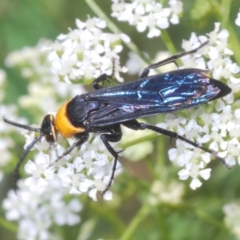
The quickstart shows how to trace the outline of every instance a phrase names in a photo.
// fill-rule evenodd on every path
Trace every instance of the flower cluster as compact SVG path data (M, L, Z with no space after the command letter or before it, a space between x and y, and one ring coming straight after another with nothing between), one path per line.
M223 207L223 211L225 215L224 221L226 226L228 227L237 238L238 239L240 239L240 204L235 202L227 204Z
M163 203L173 205L177 205L177 204L181 203L183 195L184 195L184 185L181 183L175 181L171 181L171 182L167 184L162 182L158 180L157 180L153 182L151 190L148 201L149 201L150 204L154 206L160 203Z
M77 19L76 21L77 29L72 30L67 34L62 34L57 38L56 42L46 49L49 53L49 60L51 64L52 71L59 77L59 79L68 83L73 82L83 82L88 83L99 76L104 73L111 75L113 70L113 60L114 62L114 76L118 81L123 81L118 72L125 72L126 68L120 66L118 53L122 50L121 40L128 42L129 38L123 34L116 34L106 33L102 31L106 26L105 21L95 18L89 18L85 23Z
M59 108L59 103L64 101L75 96L80 93L84 93L85 91L82 85L79 84L75 86L68 84L60 82L57 76L51 72L51 64L48 59L48 52L42 50L50 47L54 44L51 40L41 39L36 46L32 47L25 47L22 49L13 52L8 55L5 62L8 67L16 67L20 69L22 77L29 80L28 90L28 94L20 97L18 102L20 106L30 111L34 109L35 113L38 109L38 113L42 115ZM42 119L36 119L40 121Z
M8 219L19 221L19 239L60 239L50 234L49 228L54 224L61 225L74 225L80 220L76 214L82 209L79 200L73 200L73 195L88 194L93 200L97 200L97 193L104 190L109 182L113 164L113 157L107 150L100 138L91 135L89 141L74 150L59 161L54 162L65 150L68 146L73 144L76 139L65 140L60 135L56 144L49 146L45 139L35 145L32 150L37 152L33 160L28 160L24 167L28 177L23 181L18 181L18 193L15 197L11 190L4 204ZM89 81L103 73L111 74L114 60L114 76L120 81L119 71L126 71L119 64L119 58L117 54L121 51L120 38L127 38L123 35L119 35L104 33L101 29L106 25L102 20L89 18L86 23L77 20L78 29L72 30L68 35L61 35L55 43L45 40L41 40L36 47L26 47L22 50L11 53L6 60L6 64L11 67L18 67L24 77L31 81L29 87L29 94L20 98L20 105L30 111L34 108L35 117L42 116L50 111L56 111L59 105L77 95L86 92L80 84L76 85L59 82L59 78L69 82L80 80ZM35 137L35 133L20 129L26 139L25 149ZM6 114L1 106L0 111L9 119L19 121L13 116ZM112 197L111 192L107 191L103 197L109 201ZM72 202L67 203L65 197L71 193ZM115 177L120 173L121 169L118 162ZM4 131L14 128L8 124L7 128L0 126ZM71 210L75 203L76 211ZM69 72L65 70L69 67Z
M165 29L169 27L171 22L173 24L179 24L179 16L182 12L182 2L177 0L172 0L168 1L169 7L163 7L162 4L153 0L134 0L130 3L126 3L121 0L112 0L113 4L112 5L112 16L118 19L118 21L123 21L135 26L139 32L144 32L147 28L148 30L147 38L159 37L161 33L161 29Z
M0 149L1 155L0 168L2 169L6 168L9 164L12 158L11 152L10 150L15 146L14 141L11 136L10 133L12 133L14 130L11 126L2 121L2 118L8 116L12 118L15 118L16 109L15 105L7 105L3 103L5 95L5 89L6 75L4 71L5 70L0 69L0 120ZM4 171L0 170L0 181L2 180L4 175Z
M235 77L240 71L239 66L230 59L232 52L227 46L228 33L227 30L220 30L220 24L217 23L214 30L208 34L209 44L200 49L197 53L182 58L184 68L191 68L193 67L203 69L207 66L211 70L213 77L227 83L232 89L232 93L221 99L209 104L211 112L207 112L207 109L200 107L194 110L190 109L183 113L167 114L165 118L165 123L160 124L160 126L176 132L181 135L194 142L201 144L208 144L208 147L217 153L220 157L224 158L227 164L231 166L235 165L237 160L240 164L240 144L239 140L240 135L239 126L239 106L233 104L234 94L240 90L240 79ZM210 177L211 169L206 167L210 161L212 156L208 153L201 151L201 150L179 140L176 141L176 148L169 149L169 156L170 160L174 161L183 169L179 171L179 178L185 180L192 177L190 185L193 190L201 186L200 177L206 180ZM190 40L183 42L183 48L187 51L194 49L207 40L207 37L203 36L198 37L193 33ZM215 106L215 112L212 111Z
M32 191L37 191L48 186L51 179L56 178L60 181L63 188L66 188L68 193L73 194L78 194L87 193L93 200L97 201L97 191L102 192L106 187L109 182L112 171L113 159L98 135L91 140L91 143L87 142L82 145L80 149L75 149L68 155L63 158L59 161L55 163L55 159L63 153L65 148L58 143L62 143L61 139L55 144L54 148L49 150L49 147L45 140L36 146L38 153L35 157L34 161L29 160L25 166L25 170L29 176L25 181L26 186ZM103 197L106 201L112 199L112 193L108 190ZM27 142L33 141L33 135L26 134ZM117 170L114 175L117 176L121 170L119 162L117 165ZM77 140L69 139L70 145ZM48 150L48 154L43 153Z
M8 194L7 198L4 200L2 205L6 212L6 217L8 221L19 221L18 238L27 240L38 239L42 240L49 239L58 239L61 237L51 233L50 229L53 223L59 226L67 225L71 226L80 222L79 212L81 211L82 207L81 203L77 198L71 199L67 202L63 198L67 193L66 189L62 187L62 186L58 178L53 178L48 181L48 186L45 188L38 189L38 191L29 191L29 188L25 185L23 181L19 181L17 195L12 189Z
M79 94L84 93L83 87L79 84L75 86L71 84L60 83L58 77L49 70L57 71L59 76L64 73L60 69L56 70L55 67L61 65L64 69L70 62L74 64L68 69L72 72L65 72L64 77L67 82L73 81L77 78L86 78L91 75L91 78L99 76L103 72L111 74L113 66L112 60L114 59L114 74L120 81L119 72L125 70L119 66L119 57L117 54L122 48L119 41L119 35L103 33L101 29L105 27L105 22L96 18L88 19L85 24L79 20L76 21L78 29L72 30L69 34L59 36L55 43L45 40L40 41L37 46L32 48L28 47L9 55L6 62L9 66L21 66L22 74L31 80L29 91L29 95L24 96L21 100L22 105L27 108L35 107L35 109L40 106L40 112L44 113L58 109L59 104L59 100L65 101ZM97 198L97 191L103 191L109 182L113 161L112 157L103 144L99 137L94 138L89 145L88 143L82 145L80 150L76 149L62 159L58 164L54 164L54 160L63 153L66 147L73 144L74 139L70 139L68 144L60 135L57 142L49 151L49 144L44 140L33 147L39 151L34 160L30 161L26 164L25 169L30 176L26 181L27 186L32 190L39 189L48 185L48 180L58 175L63 187L68 187L70 193L88 193L95 201ZM25 132L26 143L25 148L34 140L35 133ZM107 192L104 196L105 199L112 199L111 193ZM82 56L79 60L80 55L79 48L82 48ZM23 74L28 71L28 75Z

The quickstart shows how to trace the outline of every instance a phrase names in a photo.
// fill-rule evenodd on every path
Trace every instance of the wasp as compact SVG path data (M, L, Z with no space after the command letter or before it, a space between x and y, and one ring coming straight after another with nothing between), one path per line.
M194 53L207 44L208 41L191 51L180 53L164 60L148 66L144 69L139 79L134 81L109 87L103 87L103 82L111 78L114 71L114 65L112 75L103 74L93 81L93 85L94 91L77 96L62 105L55 115L51 114L47 114L43 119L41 127L37 128L17 123L4 118L5 122L17 127L41 133L27 147L21 155L16 166L14 174L14 184L15 188L18 175L19 167L32 147L44 137L52 145L57 139L57 135L60 134L65 138L76 138L75 143L68 148L56 161L62 158L71 152L74 148L79 147L89 139L89 133L99 133L102 141L107 149L114 158L110 179L105 189L102 193L103 194L109 189L113 181L119 154L110 144L110 142L118 142L122 139L121 125L134 130L142 130L149 129L157 133L166 135L171 138L179 139L214 156L228 167L224 160L218 156L215 152L181 136L174 132L150 124L138 122L136 119L140 117L144 117L162 113L167 113L189 108L203 104L223 97L230 93L231 89L225 84L208 76L209 71L196 68L180 69L150 76L149 71L169 63L175 63L177 66L176 60L186 55Z

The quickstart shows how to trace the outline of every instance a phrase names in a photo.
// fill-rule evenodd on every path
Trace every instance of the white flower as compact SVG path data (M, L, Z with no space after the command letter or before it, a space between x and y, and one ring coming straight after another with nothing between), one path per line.
M128 55L128 59L125 65L126 65L126 66L128 70L128 74L133 75L138 74L142 71L143 71L145 65L143 60L141 59L139 55L133 52L130 52Z
M162 203L174 205L179 204L181 203L184 192L184 185L181 183L173 181L167 184L167 185L162 182L158 180L157 180L155 181L154 181L151 188L151 192L149 196L149 203L154 206L158 204L158 203Z
M19 181L19 188L16 196L12 189L8 194L7 198L3 202L3 207L6 211L6 218L10 221L14 220L19 222L18 237L21 239L58 239L57 236L52 234L50 229L55 225L61 226L64 225L74 225L80 222L79 212L82 210L82 206L78 198L73 199L66 203L64 199L67 193L60 183L58 179L50 179L47 187L43 187L38 191L30 191L23 181Z
M159 126L175 132L189 140L213 151L212 154L205 152L197 147L193 147L191 144L187 144L179 139L176 142L176 148L169 149L169 159L183 168L179 173L180 179L185 180L191 177L192 179L190 186L194 189L201 186L200 176L206 180L210 177L210 169L205 166L217 155L225 160L229 166L234 166L236 162L240 163L240 144L237 139L240 137L239 124L240 124L237 101L235 107L234 93L237 93L240 87L240 80L236 77L240 70L239 66L229 58L234 53L228 48L227 43L229 35L228 31L220 28L220 24L216 23L213 31L208 34L209 44L203 47L193 54L182 57L184 67L191 67L203 69L207 67L211 70L213 77L219 80L227 82L231 87L233 92L225 97L204 105L195 109L188 110L182 113L167 114L165 118L165 122ZM185 51L189 51L199 46L208 40L206 36L198 36L194 33L192 33L189 41L183 41L183 47ZM212 105L210 112L206 109ZM221 76L224 80L220 80Z
M179 178L182 180L187 180L190 176L192 179L192 180L190 184L190 187L194 190L202 185L202 184L198 177L202 177L204 180L208 180L210 177L210 175L211 169L207 169L199 170L203 168L203 163L201 163L198 165L193 164L189 163L191 164L186 164L186 168L179 171Z
M68 96L73 96L72 92L78 89L79 87L74 87L70 85L64 85L64 91L60 90L63 88L63 83L59 83L57 77L52 73L50 68L50 64L47 58L47 54L46 50L42 52L42 49L48 49L53 43L47 40L40 40L35 47L26 47L20 50L13 52L9 54L6 60L6 64L12 67L19 67L22 71L22 76L26 78L31 81L28 87L29 93L28 95L22 96L20 98L19 103L22 107L27 108L32 108L39 109L43 113L57 109L59 106L56 99L60 97L61 98Z
M190 56L185 56L183 59L185 66L189 67L189 63L194 64L198 68L202 68L196 64L203 61L203 57L198 54L205 55L210 59L207 63L208 68L212 71L213 77L216 79L223 77L226 79L230 79L231 73L239 73L239 66L235 63L233 63L229 57L223 57L225 56L233 54L231 50L227 47L227 42L229 35L228 31L224 29L220 31L220 23L216 23L214 31L208 33L209 43L213 45L208 47L207 46L199 50L195 55L199 58L196 60ZM208 39L204 36L200 36L198 40L197 35L193 33L189 41L184 41L183 45L182 45L186 52L198 46L199 46L200 42L204 42Z
M82 206L78 200L77 199L73 199L67 204L66 205L58 195L55 199L54 197L53 205L53 209L51 209L54 215L54 220L56 223L56 224L60 226L67 225L71 226L77 224L80 220L80 218L76 213L80 212L82 208Z
M35 162L34 162L30 160L26 163L25 167L25 171L29 174L33 176L32 177L28 177L25 181L26 186L28 186L30 190L35 191L33 190L38 190L48 185L48 180L53 178L54 172L53 174L53 170L48 168L50 162L49 155L41 152L40 152L36 155L35 160Z
M14 145L14 140L11 135L11 132L14 131L14 128L5 122L4 123L3 118L7 118L16 119L15 112L16 114L16 106L14 105L7 105L3 103L4 98L6 89L5 90L6 75L5 71L1 69L0 70L0 137L0 147L1 157L0 166L3 170L8 165L13 158L11 152L15 144ZM0 171L0 180L1 182L4 176L4 171ZM19 120L22 121L23 119Z
M104 191L108 185L112 174L112 171L114 160L112 156L103 143L99 136L94 138L90 137L88 142L84 143L80 148L81 149L76 148L67 155L63 157L60 161L55 162L55 159L62 155L65 150L59 143L66 144L64 140L60 138L61 141L57 142L53 145L46 144L46 140L44 139L39 143L35 144L33 148L39 151L33 160L28 161L25 166L25 170L29 176L25 180L26 186L32 191L44 191L48 186L52 179L58 179L62 186L64 188L71 194L80 194L84 193L96 199L98 191ZM32 132L26 132L25 134L27 145L28 145L33 141L35 136ZM115 174L115 178L121 171L121 166L117 162ZM110 200L111 196L112 196L110 192L103 198ZM69 139L69 144L72 145L77 140L73 139ZM113 143L113 147L118 151L114 145ZM47 154L43 153L44 150Z
M102 29L106 27L105 21L97 18L90 18L84 23L77 19L76 21L77 29L72 30L67 34L62 34L58 36L56 42L44 49L49 53L48 57L51 64L52 71L57 75L60 80L63 80L69 83L83 80L87 83L105 73L111 76L113 68L113 59L114 61L114 77L120 81L124 80L120 77L119 72L126 72L126 68L120 66L118 53L122 51L121 40L128 41L130 40L124 34L116 34L104 33Z
M179 20L178 16L182 13L182 2L175 0L168 1L169 7L163 7L162 4L152 0L148 0L144 1L138 0L131 1L131 3L125 3L125 1L119 0L112 0L113 4L112 5L112 16L116 18L120 21L128 22L130 25L134 25L139 32L143 32L148 29L147 37L151 38L160 36L161 32L160 28L161 29L165 29L169 27L170 23L174 24L178 24Z
M173 148L168 151L169 157L170 160L172 161L177 160L178 165L180 166L184 166L191 160L193 156L193 152L186 149L186 145L188 144L182 142L178 140L177 143L177 148Z
M238 240L240 237L240 207L239 203L235 202L230 203L225 205L224 204L223 211L225 215L224 222L225 224L232 232L237 238Z

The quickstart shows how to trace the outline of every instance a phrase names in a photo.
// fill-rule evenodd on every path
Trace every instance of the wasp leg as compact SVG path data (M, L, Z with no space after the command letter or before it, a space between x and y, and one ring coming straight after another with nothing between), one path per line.
M177 54L170 57L166 59L150 65L144 69L142 75L141 73L141 78L146 77L148 76L150 69L154 69L167 64L172 63L173 63L178 67L176 60L180 58L181 57L197 52L200 49L207 44L208 44L208 41L206 41L198 47L190 51Z
M115 59L112 59L112 71L111 75L103 74L101 75L93 81L93 88L97 90L103 88L104 81L108 81L110 82L109 78L110 79L112 79L114 75L115 69ZM102 82L102 85L98 84Z
M149 129L156 132L167 136L171 138L179 139L197 148L199 148L206 152L210 153L212 155L217 159L220 160L228 169L232 168L225 162L225 160L218 156L217 153L209 149L204 147L199 144L185 138L181 136L174 132L152 125L143 123L140 123L135 120L131 120L131 121L124 123L125 126L134 130L142 130Z
M88 140L89 136L89 134L87 133L79 133L81 134L76 134L75 137L79 139L78 140L64 151L62 154L63 155L58 156L58 158L52 163L47 167L49 167L53 166L55 164L65 156L69 154L74 148L79 147L85 142Z
M109 189L113 182L116 169L117 165L118 157L118 153L120 152L116 152L113 148L109 143L110 142L116 142L120 141L122 137L122 133L121 130L120 125L116 125L115 127L111 129L111 134L102 134L100 137L108 151L109 151L114 158L114 159L111 176L110 175L110 179L106 187L102 193L101 192L102 197Z
M109 79L111 76L106 74L102 74L102 75L98 77L98 78L93 81L93 88L97 90L103 88L103 86L98 83L102 82L104 83L104 81L109 81Z

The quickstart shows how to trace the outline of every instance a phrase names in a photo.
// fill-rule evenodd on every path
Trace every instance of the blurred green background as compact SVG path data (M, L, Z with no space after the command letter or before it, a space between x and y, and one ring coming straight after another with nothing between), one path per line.
M10 1L2 0L0 3L0 27L1 31L0 46L0 65L8 74L9 86L11 94L7 96L7 102L11 102L16 99L18 95L22 94L25 90L25 85L24 81L18 81L19 74L10 69L5 68L4 63L5 57L12 51L20 49L25 46L35 46L40 38L44 38L53 40L61 33L67 33L69 28L75 28L75 19L78 18L83 21L87 19L87 16L96 16L85 1L68 1L64 0L52 1L43 0L37 1L26 0L20 1ZM227 28L230 32L232 31L237 35L229 37L233 42L240 38L240 32L238 28L234 23L238 12L239 6L238 1L233 1L226 20L224 5L224 1L209 1L203 2L200 0L192 1L183 1L184 13L178 25L173 25L167 30L177 50L181 52L181 47L182 39L188 39L191 32L195 32L199 35L211 31L214 27L214 22L222 22L222 28ZM136 31L134 27L130 26L126 23L118 22L113 18L110 17L111 9L111 1L104 0L98 3L101 8L106 14L120 29L124 29L124 32L130 36L132 40L138 47L142 51L146 52L150 57L155 57L156 51L165 50L161 37L150 39L147 38L145 33L141 34ZM125 49L122 54L122 61L124 64L129 50ZM236 55L236 57L239 63L240 56ZM228 28L231 21L232 27Z
M183 204L176 207L165 205L161 205L152 209L148 215L140 222L133 235L129 239L143 240L172 239L176 240L183 239L210 239L227 240L235 239L223 224L223 218L222 205L240 199L240 169L238 165L230 171L216 161L213 167L212 177L202 187L195 191L191 190L186 181L186 191ZM27 81L23 80L17 70L6 68L3 61L11 51L18 50L25 46L35 46L40 38L45 38L54 40L59 34L68 32L68 28L75 28L75 18L86 20L88 15L92 17L96 16L85 1L49 0L20 0L0 0L0 65L7 73L6 103L17 103L19 96L26 93ZM91 239L119 239L125 229L142 209L145 194L151 184L151 175L145 172L146 165L151 165L154 169L154 163L150 158L136 163L124 163L124 173L116 180L112 190L120 195L112 203L102 201L95 203L90 201L87 197L83 200L84 208L81 214L83 224L90 220L96 223ZM167 30L177 50L181 51L182 39L189 39L191 32L195 32L199 35L213 30L215 22L220 21L229 31L234 33L230 38L230 45L235 43L236 60L240 65L240 50L236 43L240 38L240 28L234 24L240 5L238 1L233 1L229 13L225 15L225 2L230 0L216 1L189 0L183 1L184 7L184 14L178 25L173 25ZM165 50L166 48L161 38L147 39L144 33L140 34L132 27L125 23L119 23L114 19L110 19L128 34L141 51L148 53L150 58L154 58L156 51ZM75 239L75 234L81 226L77 225L73 228L64 227L61 231L64 239ZM8 231L0 221L0 239L15 239L15 232ZM97 1L102 10L110 17L111 9L111 2L106 0ZM9 176L10 184L2 183L1 199L6 198L7 186L11 185L11 176ZM122 52L122 65L127 60L128 48ZM24 116L29 116L25 111L19 111ZM177 169L173 170L177 180ZM139 191L139 185L145 192ZM4 217L4 213L1 209L1 216Z

